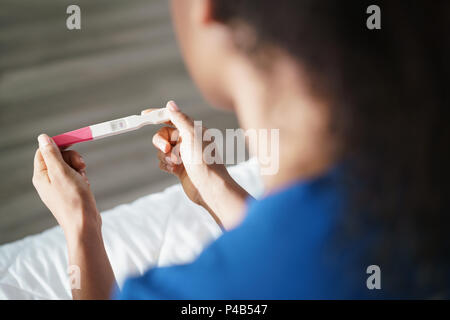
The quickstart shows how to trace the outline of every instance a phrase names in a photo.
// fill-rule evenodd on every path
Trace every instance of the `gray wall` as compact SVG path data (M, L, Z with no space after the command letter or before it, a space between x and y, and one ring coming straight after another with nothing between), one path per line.
M95 123L138 113L147 106L162 106L168 99L175 99L190 116L203 121L207 127L234 128L238 125L233 115L209 108L204 102L185 71L175 40L170 20L167 0L90 0L76 1L54 0L1 0L0 6L0 243L8 242L43 230L56 224L53 217L40 201L31 183L33 157L37 147L36 136L43 132L54 135ZM88 174L100 209L104 210L163 188L177 182L174 178L158 170L156 155L150 140L157 127L146 127L137 132L79 145L75 148L83 155L88 165ZM82 11L82 31L67 31L65 23L68 4L78 4Z

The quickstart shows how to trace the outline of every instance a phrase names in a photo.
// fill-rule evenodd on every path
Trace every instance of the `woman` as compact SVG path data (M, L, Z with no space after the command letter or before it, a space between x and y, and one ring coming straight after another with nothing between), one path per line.
M448 52L448 2L440 1L403 4L397 1L381 3L381 29L370 30L366 27L367 7L372 3L324 0L251 1L205 0L172 0L173 19L180 46L190 73L207 100L213 105L235 110L243 129L279 129L279 171L274 175L264 177L266 195L260 200L253 200L228 174L224 166L218 164L194 163L189 159L202 152L202 148L193 148L194 134L193 122L172 102L168 102L172 127L163 128L152 140L158 149L161 169L177 175L191 200L204 207L228 230L191 264L149 270L143 276L126 281L121 292L116 291L113 297L127 299L185 299L409 298L448 297L449 281L449 202L444 186L448 180L448 154L449 129L441 114L450 99L445 85L449 75ZM74 151L60 152L48 135L40 135L33 182L41 198L57 219L67 238L70 264L81 267L81 290L73 290L74 299L110 298L115 286L114 275L102 242L101 222L80 155ZM180 148L181 164L172 151Z

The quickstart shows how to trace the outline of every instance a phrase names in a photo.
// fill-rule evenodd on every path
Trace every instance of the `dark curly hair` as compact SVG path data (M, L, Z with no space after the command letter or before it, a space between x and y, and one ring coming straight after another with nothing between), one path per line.
M348 237L361 237L364 224L375 225L382 235L370 254L385 267L406 249L420 271L415 277L412 292L429 292L431 297L437 294L448 294L450 280L450 220L448 187L450 159L449 154L450 132L444 110L450 107L449 91L450 23L450 1L369 1L307 0L213 0L213 13L216 19L235 28L245 25L255 32L257 41L242 49L255 53L269 47L280 47L298 61L307 73L313 93L327 100L334 119L333 128L344 144L343 157L350 159L352 180L364 183L353 184L352 195L354 208L364 207L368 212L362 219L360 210L356 210L345 220ZM366 27L367 7L374 4L381 8L381 30L370 30ZM392 275L392 289L406 290L400 271Z

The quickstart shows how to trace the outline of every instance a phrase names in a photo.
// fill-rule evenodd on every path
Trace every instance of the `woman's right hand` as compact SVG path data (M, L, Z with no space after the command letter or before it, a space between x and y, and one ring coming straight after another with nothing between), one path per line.
M180 162L180 157L177 151L181 145L181 141L179 141L179 133L177 129L172 127L162 127L153 138L153 144L158 150L159 168L167 173L174 174L179 179L184 190L189 199L195 203L209 210L208 206L205 202L196 186L192 181L187 173L185 166L181 160Z
M242 220L245 207L245 201L249 194L234 181L223 164L219 163L208 164L203 157L204 144L202 140L204 128L195 128L194 123L188 116L181 112L175 102L171 101L167 104L171 121L168 123L175 127L163 127L153 136L153 143L158 150L158 157L160 161L160 169L175 175L179 178L185 192L190 199L195 203L202 206L211 213L214 219L226 229L234 227ZM199 136L195 134L195 130L201 131ZM151 111L147 110L142 113Z

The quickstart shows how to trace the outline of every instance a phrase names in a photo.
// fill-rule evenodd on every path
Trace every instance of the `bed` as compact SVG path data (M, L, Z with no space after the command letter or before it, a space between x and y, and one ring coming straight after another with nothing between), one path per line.
M189 262L196 258L205 246L221 235L221 229L204 209L192 203L185 195L180 185L174 185L161 192L148 195L128 204L124 204L102 213L104 241L119 287L128 276L137 275L154 266L163 266ZM0 246L0 299L71 299L69 283L66 242L61 227L55 227L40 234L27 237L12 243ZM252 159L229 169L231 174L254 198L262 195L263 188L256 159Z

